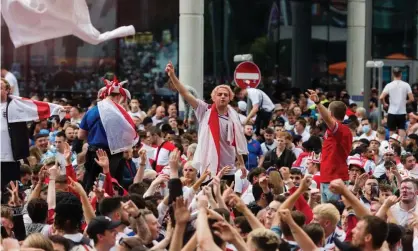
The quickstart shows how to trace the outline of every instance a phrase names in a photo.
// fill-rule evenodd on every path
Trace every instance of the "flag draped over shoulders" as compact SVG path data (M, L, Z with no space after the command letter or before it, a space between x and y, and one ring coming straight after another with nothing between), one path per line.
M2 15L9 29L11 40L16 48L25 45L35 43L46 40L70 35L74 35L88 43L93 44L98 44L104 41L120 37L135 35L135 30L133 26L124 26L108 32L101 33L92 25L86 0L63 0L59 1L55 0L1 0L1 9Z
M111 100L105 99L97 103L100 117L107 136L108 145L112 155L129 149L137 143L139 139L134 122L130 116L125 110L125 109Z
M200 123L198 143L193 160L193 166L200 169L201 174L208 168L214 177L218 172L220 168L220 128L218 114L215 108L212 107L207 109ZM248 154L247 143L237 112L230 106L228 106L229 126L233 130L228 130L227 140L236 150L237 154Z
M64 113L60 111L64 108L61 106L56 104L38 101L33 100L25 98L18 97L10 95L9 97L11 100L8 107L8 115L7 113L9 123L23 122L41 120L46 119L54 115L58 115L62 118L64 117Z

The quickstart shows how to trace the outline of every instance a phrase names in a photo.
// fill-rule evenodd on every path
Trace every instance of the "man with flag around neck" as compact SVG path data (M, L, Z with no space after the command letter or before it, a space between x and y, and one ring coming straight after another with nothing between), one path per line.
M246 177L246 171L242 154L248 154L247 144L239 118L238 114L229 104L234 95L230 87L226 85L220 85L214 88L211 95L214 104L210 105L201 100L196 98L184 87L175 74L174 68L170 61L166 67L166 71L172 83L184 100L190 104L195 111L196 117L199 123L198 144L193 162L196 168L199 169L202 175L208 167L213 177L217 174L221 168L225 166L238 167L232 168L230 172L225 174L223 178L229 183L233 183L235 170L240 169L242 173L242 177Z

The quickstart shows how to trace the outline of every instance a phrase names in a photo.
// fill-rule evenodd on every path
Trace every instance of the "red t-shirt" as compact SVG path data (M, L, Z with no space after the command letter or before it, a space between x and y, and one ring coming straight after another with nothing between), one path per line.
M316 183L317 185L317 189L320 189L321 177L320 173L316 173L318 174L313 175L312 178Z
M344 125L337 121L334 128L328 129L327 130L324 136L324 140L322 148L321 175L321 183L328 183L335 179L341 178L343 181L347 181L349 179L347 162L346 162L352 147L352 135L350 130L348 126Z

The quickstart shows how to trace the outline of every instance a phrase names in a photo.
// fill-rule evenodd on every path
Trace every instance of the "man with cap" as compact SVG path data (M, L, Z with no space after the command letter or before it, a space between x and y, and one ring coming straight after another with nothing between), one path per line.
M402 70L398 67L394 67L392 72L393 76L393 81L386 85L382 92L381 96L379 98L386 109L388 107L388 112L387 125L389 129L391 134L398 133L403 137L405 136L406 116L406 104L414 101L414 96L411 89L410 85L402 80ZM389 104L386 103L386 98L389 94ZM406 101L405 97L409 97Z
M116 229L120 224L121 226L121 221L112 221L110 217L104 216L98 216L93 219L89 223L86 231L90 239L94 241L94 246L97 251L108 251L115 246L117 230Z
M87 112L81 121L78 133L78 139L83 140L87 140L88 148L85 165L86 169L83 182L86 190L90 191L96 178L102 170L96 162L97 155L96 150L103 149L109 157L111 175L121 183L124 169L119 167L119 163L123 155L123 151L135 145L139 138L133 120L120 104L124 103L131 98L129 91L121 87L125 82L119 82L113 74L113 79L103 79L106 86L99 90L98 97L101 101ZM123 131L123 135L119 134Z
M276 119L281 118L284 120L288 119L284 116L284 109L282 105L280 104L276 104L275 107L273 117L274 120L278 120Z

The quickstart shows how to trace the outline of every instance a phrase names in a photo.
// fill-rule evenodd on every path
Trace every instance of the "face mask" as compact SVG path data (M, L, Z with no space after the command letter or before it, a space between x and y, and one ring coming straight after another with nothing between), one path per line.
M367 133L366 134L370 131L370 126L368 125L366 125L362 127L362 128L363 133Z
M245 136L247 140L248 141L252 139L252 135L248 136L249 135L245 135Z

